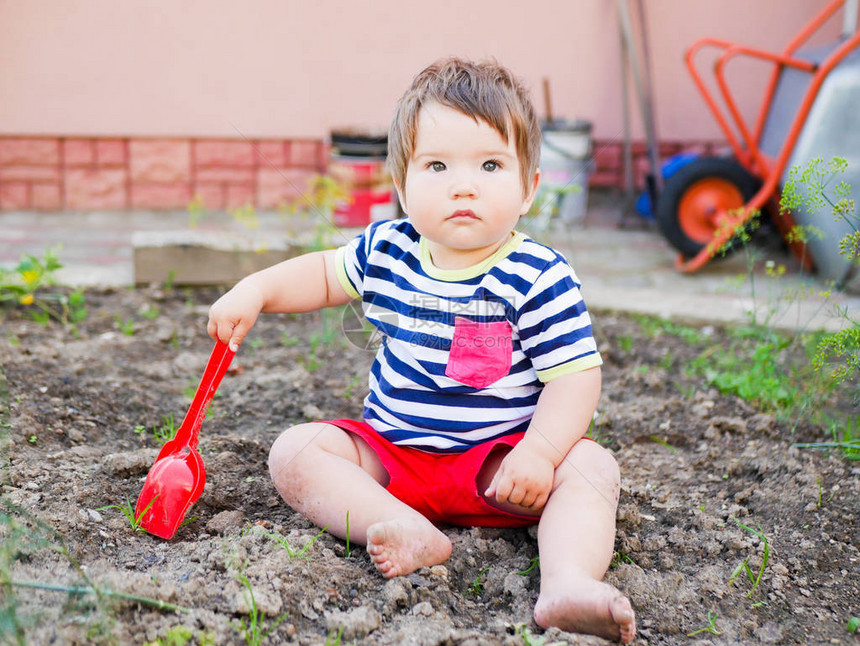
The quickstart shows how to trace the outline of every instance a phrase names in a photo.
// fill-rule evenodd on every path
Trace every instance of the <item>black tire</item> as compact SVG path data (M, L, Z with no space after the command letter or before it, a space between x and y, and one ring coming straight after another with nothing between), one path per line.
M710 242L719 227L710 218L722 209L741 207L753 197L760 187L760 181L737 162L730 159L713 157L697 159L684 166L666 180L663 191L659 198L656 213L657 224L668 242L688 258L696 255Z

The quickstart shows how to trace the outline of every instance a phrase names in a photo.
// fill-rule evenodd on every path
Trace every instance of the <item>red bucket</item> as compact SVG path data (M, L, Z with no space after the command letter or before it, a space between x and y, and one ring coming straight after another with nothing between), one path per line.
M397 215L393 183L384 158L376 157L354 157L331 155L328 165L328 174L345 188L350 197L336 206L334 213L334 225L345 227L363 227L374 221L393 218Z

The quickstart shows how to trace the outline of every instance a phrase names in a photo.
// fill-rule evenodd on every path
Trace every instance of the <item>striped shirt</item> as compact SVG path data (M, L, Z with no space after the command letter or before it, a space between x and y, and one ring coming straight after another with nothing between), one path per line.
M602 363L593 337L590 318L580 294L580 285L572 268L559 253L517 232L497 252L477 265L463 270L445 270L434 267L425 241L407 219L372 223L362 234L337 250L337 275L342 286L352 297L361 299L365 317L383 337L368 379L370 390L364 402L364 419L380 434L393 443L438 453L459 452L501 436L526 430L535 409L543 384L558 376L595 367Z

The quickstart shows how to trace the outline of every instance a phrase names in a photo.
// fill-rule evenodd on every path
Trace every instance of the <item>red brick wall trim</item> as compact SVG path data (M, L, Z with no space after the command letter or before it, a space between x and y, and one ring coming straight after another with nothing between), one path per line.
M77 210L183 209L198 195L206 208L215 210L250 205L262 209L273 209L300 195L312 174L325 172L328 150L324 141L315 139L253 140L158 138L14 136L0 136L0 210Z
M216 210L251 205L260 209L274 209L299 197L312 174L325 172L329 150L324 141L313 139L238 139L11 136L0 135L0 210L77 210L183 209L197 196L208 209ZM623 187L623 146L618 140L604 141L594 141L594 168L588 183L596 187ZM720 142L665 142L660 143L660 157L664 160L680 152L693 151L711 155L724 144ZM643 188L648 166L647 149L642 141L633 142L634 180L637 188Z

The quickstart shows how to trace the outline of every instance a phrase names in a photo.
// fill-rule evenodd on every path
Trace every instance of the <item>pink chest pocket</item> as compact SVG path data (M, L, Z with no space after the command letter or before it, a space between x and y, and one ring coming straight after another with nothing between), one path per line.
M477 322L458 316L455 320L455 327L448 361L445 374L456 381L475 388L485 388L508 374L511 366L512 354L512 329L508 321Z

